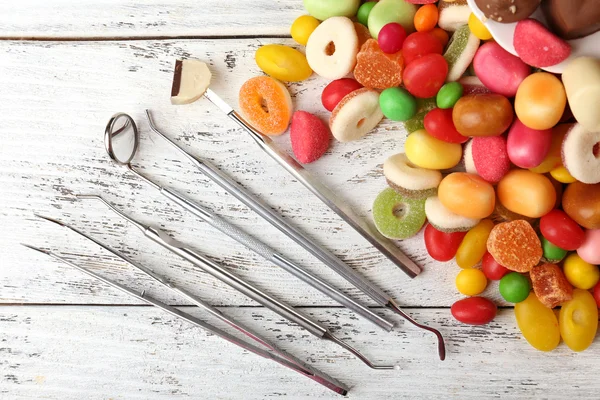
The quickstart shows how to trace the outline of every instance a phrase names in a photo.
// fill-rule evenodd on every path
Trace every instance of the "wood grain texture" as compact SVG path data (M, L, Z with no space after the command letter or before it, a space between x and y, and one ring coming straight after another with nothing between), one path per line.
M0 232L4 264L11 267L1 269L0 299L4 302L94 304L109 304L128 302L121 296L105 290L75 271L18 246L19 241L48 247L78 260L81 253L87 266L96 267L136 288L148 281L78 237L32 217L34 211L68 221L153 268L172 277L175 282L218 305L253 304L249 300L153 244L99 203L74 200L74 193L99 193L143 222L159 224L177 237L294 305L335 305L332 301L165 200L156 191L108 160L101 140L108 117L118 111L130 112L140 124L142 140L139 156L133 161L143 172L205 204L246 231L250 232L368 305L373 303L282 234L193 169L190 164L159 138L150 133L142 113L145 107L154 110L158 126L195 154L208 159L267 202L283 216L407 306L448 306L460 297L451 283L459 269L452 263L439 264L426 255L421 235L398 244L425 270L422 275L412 281L268 157L249 138L205 99L188 106L170 106L169 97L173 64L176 57L195 57L208 61L214 73L212 88L231 104L237 105L237 91L245 80L260 73L253 60L256 47L271 40L248 39L242 40L207 40L111 42L0 42L1 84L0 100L4 106L0 135L3 139L0 151L0 206L5 228ZM401 124L385 121L362 140L349 143L334 143L327 155L306 167L350 203L360 215L370 219L371 203L386 184L380 167L387 156L401 151L405 135ZM289 85L296 108L311 111L327 120L328 114L320 104L320 94L327 81L315 76L306 81ZM282 148L291 151L288 134L275 138ZM183 304L162 292L155 294L170 303ZM496 290L493 284L487 292L497 299Z
M20 2L8 1L0 2L0 37L9 38L71 38L156 37L199 36L203 37L232 36L288 36L290 27L295 18L306 13L300 0L254 0L250 1L238 0L209 0L193 1L171 0L146 0L131 2L125 2L118 0L91 0L83 2L77 2L70 0L25 0Z
M158 399L167 398L240 399L260 399L284 396L293 399L323 398L334 399L339 397L307 379L200 330L149 307L6 307L0 307L0 342L0 392L5 399ZM399 363L401 371L373 371L333 344L321 341L263 310L250 308L225 308L226 312L253 326L261 328L282 347L349 386L351 399L473 399L496 398L511 399L540 398L548 399L595 398L600 384L588 374L597 367L598 342L584 353L573 353L563 344L551 354L540 353L529 346L515 327L512 310L502 310L494 322L486 326L476 327L456 324L445 310L410 310L417 318L431 321L446 334L449 354L446 362L437 361L433 336L401 323L393 333L374 332L368 324L339 309L304 309L330 326L336 334L377 361Z

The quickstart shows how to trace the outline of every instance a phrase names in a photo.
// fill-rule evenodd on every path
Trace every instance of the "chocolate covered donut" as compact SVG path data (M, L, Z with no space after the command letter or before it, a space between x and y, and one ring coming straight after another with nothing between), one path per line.
M541 0L475 0L475 2L478 7L484 14L488 18L501 23L511 23L519 21L529 17L538 7L540 4Z

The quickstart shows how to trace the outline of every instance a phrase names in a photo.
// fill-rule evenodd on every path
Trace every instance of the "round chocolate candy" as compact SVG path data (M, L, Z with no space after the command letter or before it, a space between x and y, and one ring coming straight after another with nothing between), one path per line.
M541 0L475 0L476 5L484 14L488 18L501 23L513 23L519 21L528 17L537 9L541 2Z

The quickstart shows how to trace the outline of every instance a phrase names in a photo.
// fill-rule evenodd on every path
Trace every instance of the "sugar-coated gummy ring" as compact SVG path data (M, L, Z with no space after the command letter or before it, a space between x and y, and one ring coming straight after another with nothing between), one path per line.
M581 124L575 124L569 131L563 140L562 149L562 157L564 166L573 177L582 183L593 184L600 182L600 131L596 132L587 131Z
M245 117L251 125L262 133L268 135L278 135L285 132L289 124L292 112L292 102L291 97L286 87L280 82L270 77L264 76L249 79L244 83L240 89L239 96L239 102L240 108Z
M373 216L375 224L381 234L391 239L405 239L413 236L418 233L424 224L426 219L424 208L425 199L410 199L403 196L396 192L390 188L386 188L377 197L373 205Z
M428 198L427 199L425 205L425 213L430 224L440 231L448 233L459 232L464 232L468 231L479 223L481 219L476 219L464 217L451 212L442 204L438 196L433 196Z
M330 128L333 135L336 139L342 142L346 142L359 139L365 135L374 128L380 121L384 117L379 105L379 93L373 89L363 88L354 91L345 96L338 104L333 111L330 118Z
M384 162L383 171L389 186L404 196L411 198L425 198L435 194L443 176L440 171L421 168L416 166L409 161L405 153L399 153L390 157Z

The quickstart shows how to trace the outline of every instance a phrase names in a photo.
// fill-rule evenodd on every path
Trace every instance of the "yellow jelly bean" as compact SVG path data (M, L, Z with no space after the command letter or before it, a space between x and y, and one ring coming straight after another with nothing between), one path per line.
M460 144L445 142L429 135L426 130L420 129L409 135L405 143L405 152L410 162L417 166L422 168L439 170L452 168L460 162L462 155L462 148Z
M580 289L574 289L573 294L573 299L562 304L559 316L559 324L561 336L566 345L573 351L582 351L591 345L595 337L598 324L598 308L593 296L589 291Z
M460 271L456 278L455 284L459 292L467 296L475 296L483 292L487 285L487 279L485 275L481 270L477 269L466 269L461 271Z
M567 184L572 183L577 181L569 172L563 165L557 167L550 171L550 174L556 181Z
M514 309L517 324L527 342L536 349L542 351L550 351L557 347L560 341L560 331L557 317L552 309L546 307L540 302L535 293L531 292L526 300L515 304Z
M459 267L464 269L471 268L477 264L483 257L487 249L487 239L494 225L492 221L488 219L485 219L481 221L466 234L459 247L456 254L456 261Z
M468 25L470 30L472 34L481 40L487 40L492 39L492 35L487 28L475 15L476 14L471 13L468 20Z
M320 23L320 21L312 16L308 15L304 15L297 18L293 23L290 30L292 38L298 43L305 46L307 43L310 36Z
M584 261L578 254L574 253L566 258L563 265L563 271L568 281L575 287L586 290L593 288L600 279L600 272L597 266L591 264Z
M566 134L574 124L560 124L552 128L552 138L551 147L547 155L540 165L534 168L531 168L530 171L541 174L548 173L553 169L561 165L562 161L561 157L562 145L563 140Z
M295 82L304 80L311 76L312 71L304 54L290 47L282 45L271 44L260 47L255 54L255 60L260 69L273 78L283 81Z

